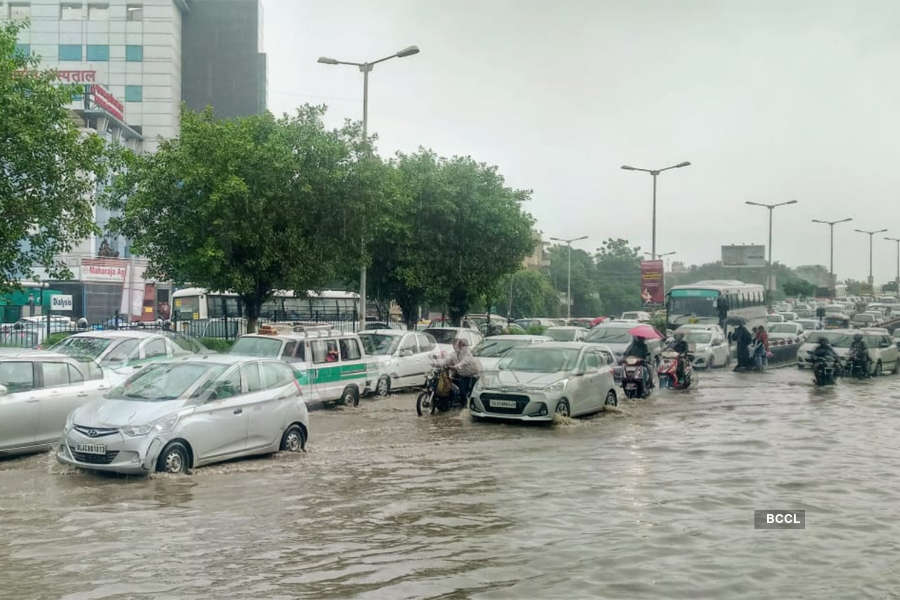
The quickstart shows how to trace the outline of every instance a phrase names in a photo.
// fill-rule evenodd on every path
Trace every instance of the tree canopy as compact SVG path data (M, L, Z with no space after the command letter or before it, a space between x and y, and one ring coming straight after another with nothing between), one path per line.
M58 256L95 231L93 207L97 182L105 179L108 166L104 141L96 135L81 133L66 107L81 88L55 85L56 72L39 70L39 58L16 51L16 36L25 25L19 23L0 23L0 174L0 211L4 222L0 232L0 290L13 288L18 280L34 278L36 266L45 268L50 278L67 278L72 274Z

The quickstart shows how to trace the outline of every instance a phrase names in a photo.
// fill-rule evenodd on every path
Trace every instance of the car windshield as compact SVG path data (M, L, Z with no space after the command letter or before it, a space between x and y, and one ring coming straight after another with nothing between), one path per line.
M631 337L627 330L631 328L611 327L601 327L594 328L588 336L586 341L594 342L613 343L630 343Z
M473 352L473 356L489 358L505 356L513 348L529 344L529 340L493 340L489 339L476 346Z
M543 334L555 341L575 341L576 329L549 328Z
M146 367L112 390L106 397L110 399L145 401L164 401L176 399L180 397L199 380L207 376L216 377L226 369L226 365L202 363L167 363L153 365Z
M99 357L107 347L111 344L112 340L107 338L88 336L74 336L64 339L50 348L51 351L65 354L71 356L80 356L89 357L95 359Z
M574 348L519 348L512 351L501 365L501 369L513 371L520 371L550 373L572 370L577 361L580 351Z
M402 336L398 335L394 335L367 333L361 333L359 336L367 354L374 355L389 355L393 354L399 344Z
M712 333L707 331L688 331L685 335L685 341L689 343L702 344L709 344L711 341Z
M102 364L122 363L137 357L139 352L140 339L134 338L127 338L120 341L113 340L113 348L102 358Z
M259 357L278 358L282 344L281 339L249 336L245 336L239 338L232 347L229 354Z
M458 333L457 330L441 328L431 328L424 331L434 337L437 344L452 344L456 338Z
M791 334L796 333L796 326L792 324L784 323L777 323L770 326L769 333L789 333Z
M841 332L835 332L824 331L816 333L815 338L810 342L817 343L820 338L826 338L833 347L848 348L852 340L852 335Z

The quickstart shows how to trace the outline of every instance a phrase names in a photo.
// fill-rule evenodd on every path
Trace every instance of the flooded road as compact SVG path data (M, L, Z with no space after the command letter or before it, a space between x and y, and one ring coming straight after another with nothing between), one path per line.
M362 402L359 408L312 412L309 453L245 460L198 469L192 475L141 479L101 476L62 468L48 453L0 462L0 597L21 599L204 598L885 598L900 594L900 434L900 375L818 391L810 383L811 374L788 368L762 374L702 373L699 387L688 393L663 393L595 417L542 428L471 422L467 414L418 418L409 394ZM754 509L806 509L806 530L758 531L753 529Z

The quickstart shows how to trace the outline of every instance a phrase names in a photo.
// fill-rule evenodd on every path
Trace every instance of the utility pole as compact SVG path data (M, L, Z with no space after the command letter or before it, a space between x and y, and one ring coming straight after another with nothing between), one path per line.
M582 236L569 239L564 239L552 237L549 239L567 244L568 248L568 266L567 289L566 301L567 307L567 319L571 319L571 246L572 242L587 239L589 236Z
M873 236L878 233L882 233L888 231L886 228L884 229L870 231L866 230L855 229L856 232L867 234L869 237L869 268L868 283L870 290L874 295L873 261Z
M831 298L835 298L835 287L836 283L834 273L834 225L837 224L852 221L852 217L834 221L827 221L815 219L811 221L815 223L825 224L829 226L829 235L830 239L829 243L830 261L829 266Z
M887 237L883 239L888 241L892 241L897 243L897 271L895 279L895 291L900 298L900 238L895 238Z
M745 204L767 208L769 212L768 245L767 289L768 293L767 303L771 306L773 299L775 288L773 284L772 257L773 229L773 213L774 209L780 206L784 206L798 203L797 199L784 202L772 204L760 203L746 201Z
M648 173L653 177L652 186L652 244L651 259L656 260L656 200L657 178L660 173L668 170L690 166L690 162L686 161L678 164L660 169L649 169L639 168L627 165L620 166L622 170L639 171Z

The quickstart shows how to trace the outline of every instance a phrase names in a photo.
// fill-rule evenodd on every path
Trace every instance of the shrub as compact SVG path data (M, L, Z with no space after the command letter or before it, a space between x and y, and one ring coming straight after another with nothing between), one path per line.
M199 341L207 348L212 351L222 353L227 353L235 342L233 339L227 340L220 338L200 338Z

